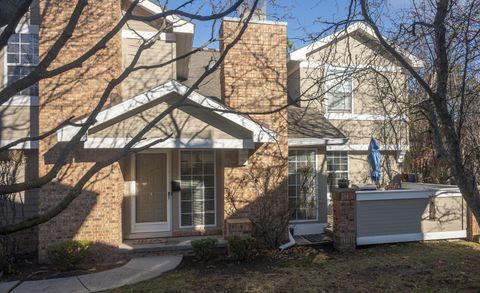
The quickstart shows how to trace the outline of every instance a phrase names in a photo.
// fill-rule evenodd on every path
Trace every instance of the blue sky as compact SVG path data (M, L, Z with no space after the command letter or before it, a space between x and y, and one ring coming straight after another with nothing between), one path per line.
M337 21L343 18L346 14L349 0L275 0L275 5L268 4L267 13L271 15L270 19L278 18L279 20L288 22L288 36L294 44L297 49L305 45L304 41L306 35L321 31L324 25L319 23L319 20L326 21ZM196 27L196 31L194 39L194 47L200 46L206 42L211 35L213 22L194 21ZM214 4L213 9L220 10L221 5L228 1L195 0L192 4L183 9L192 12L200 11L201 14L206 15L212 13L212 7L204 3ZM398 11L406 7L411 0L387 0L392 13ZM168 6L171 9L180 4L185 2L185 0L170 0ZM219 23L215 23L214 33L218 33ZM211 44L209 47L218 48L218 44Z

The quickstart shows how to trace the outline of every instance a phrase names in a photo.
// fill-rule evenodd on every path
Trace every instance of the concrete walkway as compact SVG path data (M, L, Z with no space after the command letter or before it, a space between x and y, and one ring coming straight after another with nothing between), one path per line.
M105 271L72 277L23 282L11 292L16 293L25 293L40 292L57 293L72 292L85 293L94 292L117 288L123 286L136 283L160 276L161 274L177 267L182 262L182 256L156 256L152 257L142 257L134 258L124 265L124 266ZM0 283L0 292L7 292L19 282L17 280L12 282L4 282Z

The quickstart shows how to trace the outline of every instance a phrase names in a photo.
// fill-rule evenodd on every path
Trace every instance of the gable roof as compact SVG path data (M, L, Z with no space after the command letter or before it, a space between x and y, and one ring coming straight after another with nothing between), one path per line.
M118 117L142 107L157 101L162 98L171 93L176 93L182 96L190 89L176 80L173 80L144 93L131 98L121 103L101 111L97 116L97 122L91 128L96 127L109 122ZM274 141L276 136L274 132L246 117L235 113L231 113L229 108L214 99L208 98L194 91L187 97L187 101L193 103L210 110L213 114L218 115L252 132L252 138L253 142L265 143ZM57 131L57 137L58 141L69 141L77 133L79 128L74 126L67 126ZM77 122L84 123L87 119L85 118Z
M289 54L289 61L302 61L306 60L308 55L324 46L325 46L338 39L351 34L356 33L361 33L371 39L378 40L372 28L366 24L362 22L356 22L356 23L349 25L346 29L339 31L333 33L319 40L301 48L294 51ZM401 50L401 54L410 61L413 66L418 68L423 67L423 62L419 59L413 55L409 53L404 50Z
M310 108L303 108L295 106L290 106L287 108L288 114L288 135L289 145L293 146L310 145L328 145L343 144L349 140L341 131L328 121L320 111Z
M197 52L190 56L189 68L189 72L188 79L182 82L184 84L189 87L193 85L200 77L205 71L211 60L217 60L220 56L220 52L216 50L212 49L208 49ZM221 98L222 94L221 95L220 70L216 70L204 79L198 87L197 92L207 97L212 97Z
M173 28L173 32L178 33L184 33L193 34L196 26L192 23L184 19L179 16L174 14L175 15L170 15L165 18L171 23L174 24ZM150 0L143 0L138 3L138 7L139 6L154 14L163 13L165 9L158 4Z

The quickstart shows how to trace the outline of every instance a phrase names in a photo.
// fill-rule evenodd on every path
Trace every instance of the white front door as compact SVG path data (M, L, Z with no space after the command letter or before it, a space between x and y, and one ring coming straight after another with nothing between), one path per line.
M171 230L171 207L170 172L170 154L166 150L165 152L145 153L139 153L134 156L132 169L134 177L134 188L132 200L132 232L136 233L147 232L166 232Z

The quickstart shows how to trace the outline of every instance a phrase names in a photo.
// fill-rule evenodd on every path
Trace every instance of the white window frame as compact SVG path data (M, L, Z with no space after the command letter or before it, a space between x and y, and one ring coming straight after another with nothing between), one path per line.
M329 84L328 84L327 80L325 80L324 87L326 95L325 103L325 113L328 114L338 114L336 115L345 114L353 114L354 112L354 83L353 72L347 72L352 70L350 69L344 68L342 67L326 66L324 70L324 73L325 79L330 78L330 76L329 72L333 72L331 71L338 72L343 71L342 75L346 73L350 75L351 83L351 107L350 111L330 111L329 109L329 105L330 91L333 88L329 88Z
M213 161L214 169L213 173L214 179L214 223L207 225L195 225L193 221L193 212L192 215L192 225L182 225L182 221L181 216L182 216L181 207L182 202L181 197L181 190L178 194L178 222L179 228L184 229L192 228L195 229L202 229L216 227L217 225L217 218L218 214L217 207L217 176L216 155L216 151L209 149L198 149L196 150L179 150L178 155L178 177L181 181L181 156L182 152L207 152L209 151L213 153Z
M347 162L347 169L346 173L347 175L347 179L351 178L350 177L350 167L349 152L345 150L327 150L326 155L326 159L327 167L326 165L327 179L327 185L330 192L330 187L329 176L332 172L328 170L328 160L329 154L334 153L341 152L339 153L344 153L346 154ZM343 173L345 173L345 171L340 171ZM333 173L337 172L338 171L334 171Z
M16 94L7 101L2 105L15 106L39 106L39 102L38 95L18 95ZM38 25L18 25L15 31L16 34L32 34L37 35L37 39L39 36L38 32L39 30ZM8 69L9 65L12 66L15 64L9 64L7 59L8 43L4 49L3 56L4 60L3 65L4 68L3 85L7 87L8 81ZM36 64L26 65L33 67L38 66L39 59ZM36 57L40 58L39 56Z
M318 174L317 149L313 148L290 148L289 151L313 151L314 153L314 164L315 186L315 219L299 219L301 220L295 219L290 219L289 222L292 223L301 223L314 222L318 222L319 218L319 188L318 184L319 184ZM287 191L287 195L289 198L288 193L288 189ZM288 182L287 181L287 186L289 186ZM287 162L290 163L290 161Z

